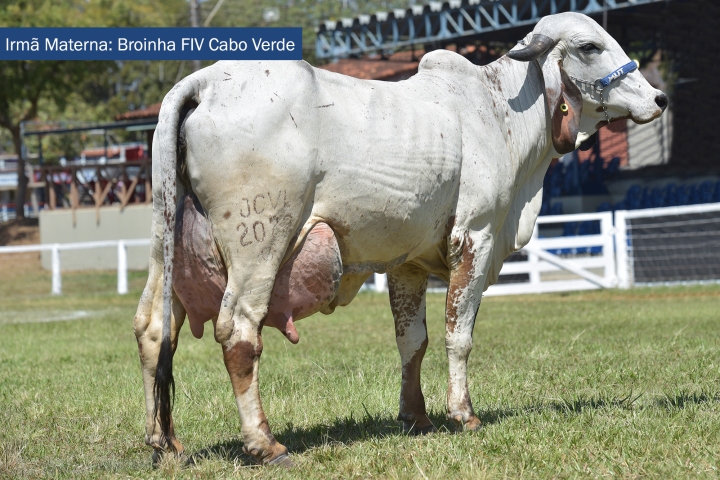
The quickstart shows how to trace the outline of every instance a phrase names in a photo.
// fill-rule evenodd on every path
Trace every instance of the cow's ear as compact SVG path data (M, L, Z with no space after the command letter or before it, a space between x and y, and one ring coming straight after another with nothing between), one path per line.
M542 67L545 86L545 95L552 122L552 139L555 150L562 155L575 150L583 104L581 92L562 67L562 60L550 54Z

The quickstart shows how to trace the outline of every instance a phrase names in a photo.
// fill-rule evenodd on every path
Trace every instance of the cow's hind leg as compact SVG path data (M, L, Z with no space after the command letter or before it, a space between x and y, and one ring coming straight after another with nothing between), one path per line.
M302 208L292 208L290 201L277 200L275 206L268 201L262 205L258 199L258 208L248 217L247 203L242 201L238 207L231 205L210 213L214 232L227 267L228 281L215 325L215 339L221 346L226 367L230 377L240 416L244 450L262 464L291 464L287 448L277 441L272 434L261 402L259 388L259 362L263 350L262 327L267 313L275 278L286 250L296 229ZM287 199L296 198L297 192L287 192ZM213 213L218 214L218 218L213 218ZM285 192L279 197L284 199Z
M162 258L162 251L153 247L153 254L150 259L149 278L139 304L134 320L134 329L138 345L144 385L146 410L146 428L145 443L154 448L153 458L156 462L162 452L169 451L179 454L183 453L183 446L175 437L171 416L167 435L163 434L156 410L156 406L154 386L162 337L163 319L162 308L163 304L162 287L163 270L162 261L156 258ZM177 297L173 294L172 303L171 338L171 349L173 353L176 349L179 331L184 321L185 311Z
M423 434L435 431L435 427L428 417L420 383L421 365L428 343L426 323L426 311L425 298L428 274L416 266L405 264L388 272L388 281L391 307L395 322L396 340L402 362L402 382L398 420L402 421L404 430L414 434Z
M230 270L229 282L222 304L215 331L216 340L221 344L226 368L230 377L241 420L241 427L244 444L243 450L254 457L262 464L292 465L287 448L276 440L270 430L268 421L263 409L259 392L259 362L263 349L261 330L270 295L270 289L259 299L243 298L236 293L247 290L233 281L233 274ZM264 281L255 283L262 285Z

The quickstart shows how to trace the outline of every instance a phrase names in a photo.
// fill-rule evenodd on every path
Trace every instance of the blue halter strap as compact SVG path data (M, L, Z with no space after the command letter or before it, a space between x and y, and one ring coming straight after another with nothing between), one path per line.
M612 82L618 79L623 76L632 72L638 68L637 64L633 60L631 62L619 68L611 73L605 77L599 79L599 83L604 87L608 87Z

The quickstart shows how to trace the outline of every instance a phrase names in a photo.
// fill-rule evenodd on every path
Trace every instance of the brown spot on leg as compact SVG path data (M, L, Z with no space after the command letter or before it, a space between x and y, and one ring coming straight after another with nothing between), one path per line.
M469 286L473 279L475 274L473 246L473 242L467 231L464 236L458 263L451 270L450 279L446 301L446 319L447 327L449 332L454 332L458 316L458 308L462 295ZM460 245L455 239L456 243L450 242L449 249L456 248Z
M414 434L424 434L435 430L434 426L427 416L425 401L421 389L421 365L428 344L424 302L428 273L413 265L406 264L388 272L388 282L391 307L395 322L396 339L402 363L402 380L398 420L403 422L404 431Z
M231 216L231 212L230 211L226 211L223 215L224 220L225 219L227 219Z
M233 390L236 396L243 394L247 391L252 383L253 377L253 369L255 360L259 358L262 352L262 344L260 339L260 343L257 348L247 341L240 341L230 348L223 346L223 352L224 362L231 379Z

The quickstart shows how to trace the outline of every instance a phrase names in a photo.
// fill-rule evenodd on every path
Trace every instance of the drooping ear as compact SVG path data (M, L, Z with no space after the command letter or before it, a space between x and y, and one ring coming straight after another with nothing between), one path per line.
M551 116L553 146L558 153L562 154L574 151L578 133L582 108L582 96L579 89L562 68L562 56L560 48L555 48L558 42L551 37L538 33L534 33L529 43L523 48L509 51L507 56L515 60L528 62L537 60L541 67L543 75L547 105Z
M551 115L552 129L552 139L555 150L560 154L575 151L583 104L581 92L563 68L561 59L549 58L542 67L544 80L547 105Z

